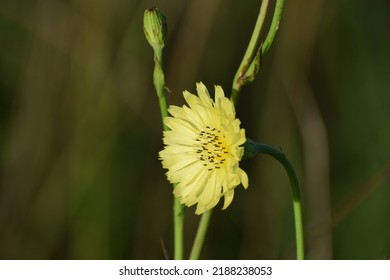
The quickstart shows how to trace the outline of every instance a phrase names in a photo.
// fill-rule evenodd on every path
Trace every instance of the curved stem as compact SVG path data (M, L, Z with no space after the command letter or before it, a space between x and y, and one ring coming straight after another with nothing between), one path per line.
M249 139L248 138L245 146L247 157L253 157L257 153L263 153L271 156L280 162L283 166L287 172L292 189L293 199L293 205L295 226L296 240L297 260L304 260L304 246L303 227L302 216L301 201L301 197L298 179L294 169L291 163L283 152L280 150L268 145L260 143L257 143Z
M240 91L243 84L243 79L247 70L253 61L260 45L260 35L261 31L265 18L268 6L269 0L263 0L261 5L255 27L252 34L248 47L246 51L239 67L236 73L233 81L231 97L232 102L236 105L238 101Z
M268 52L273 42L277 32L279 28L279 24L281 19L281 15L284 7L285 0L277 0L275 7L274 13L270 28L265 40L262 46L262 56L265 56Z
M199 224L198 228L193 245L193 246L190 253L189 259L192 260L198 260L202 249L210 220L212 212L212 209L202 214Z
M304 260L304 247L303 228L302 219L301 202L301 198L299 184L297 176L293 167L291 163L283 152L271 146L265 144L257 143L257 150L262 153L264 153L273 157L281 163L285 169L288 175L292 189L293 199L293 205L295 226L296 236L297 258L299 260Z

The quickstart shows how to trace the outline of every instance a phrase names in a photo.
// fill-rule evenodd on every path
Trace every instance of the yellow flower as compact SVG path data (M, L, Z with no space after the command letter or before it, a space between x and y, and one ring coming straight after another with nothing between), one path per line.
M164 140L165 147L159 154L163 167L168 169L167 174L169 182L177 184L174 190L174 195L179 199L181 203L190 206L197 204L196 214L200 214L216 206L222 196L224 197L224 210L232 203L235 188L241 183L246 189L248 185L248 178L246 173L238 166L244 152L242 145L246 142L244 129L240 129L240 121L236 118L234 105L224 94L223 89L219 86L215 86L215 102L211 99L207 89L203 83L197 83L198 97L187 91L182 92L189 107L185 105L182 107L170 106L168 110L172 117L166 117L163 122L172 130L164 131Z

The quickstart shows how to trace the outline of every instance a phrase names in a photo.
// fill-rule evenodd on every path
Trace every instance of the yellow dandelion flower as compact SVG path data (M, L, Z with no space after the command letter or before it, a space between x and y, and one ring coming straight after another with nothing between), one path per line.
M197 204L196 214L200 214L216 206L222 196L224 197L223 209L227 208L233 200L234 190L240 183L246 188L248 187L248 175L238 166L245 150L242 146L246 141L245 130L240 128L240 121L236 118L234 105L224 94L223 89L219 86L215 86L215 102L211 99L207 89L203 83L197 83L197 90L198 96L194 95L187 91L182 92L189 107L185 105L182 107L170 106L168 110L172 117L165 117L164 122L171 130L165 131L163 140L165 147L159 154L163 167L167 169L167 177L170 182L177 184L174 190L174 195L179 199L181 203L190 206Z

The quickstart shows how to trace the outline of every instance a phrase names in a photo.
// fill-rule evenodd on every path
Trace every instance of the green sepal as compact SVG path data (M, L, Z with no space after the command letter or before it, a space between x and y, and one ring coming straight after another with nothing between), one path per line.
M257 148L257 143L250 139L251 138L246 138L246 141L243 146L244 148L244 154L242 158L243 160L252 158L256 156L259 152Z
M145 36L147 40L154 50L158 49L160 50L164 47L164 43L167 32L167 25L165 16L155 7L151 7L153 8L146 9L144 15L144 30Z

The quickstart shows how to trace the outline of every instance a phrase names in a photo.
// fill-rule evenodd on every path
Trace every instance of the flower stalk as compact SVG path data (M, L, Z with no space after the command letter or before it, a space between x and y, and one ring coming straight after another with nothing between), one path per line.
M168 109L166 97L167 88L165 82L165 78L163 68L163 55L164 41L166 36L167 30L166 20L165 17L157 8L153 7L154 8L147 9L144 14L144 31L146 39L153 49L154 53L154 64L153 81L158 98L163 126L164 132L170 129L164 124L164 120L168 115ZM184 208L180 203L176 197L174 197L173 207L174 233L174 259L177 260L183 259L184 245L183 231L184 219ZM175 189L175 184L172 185Z
M285 169L288 175L291 186L293 198L293 205L295 228L297 260L304 260L304 247L303 226L302 217L301 200L301 196L300 192L299 183L296 173L291 163L283 152L280 150L268 145L260 143L257 143L248 138L244 146L245 150L244 159L251 158L260 153L266 154L274 158L279 161Z
M210 220L211 219L212 209L210 209L202 215L199 224L195 238L190 254L189 259L192 260L198 260L202 251L203 246Z

